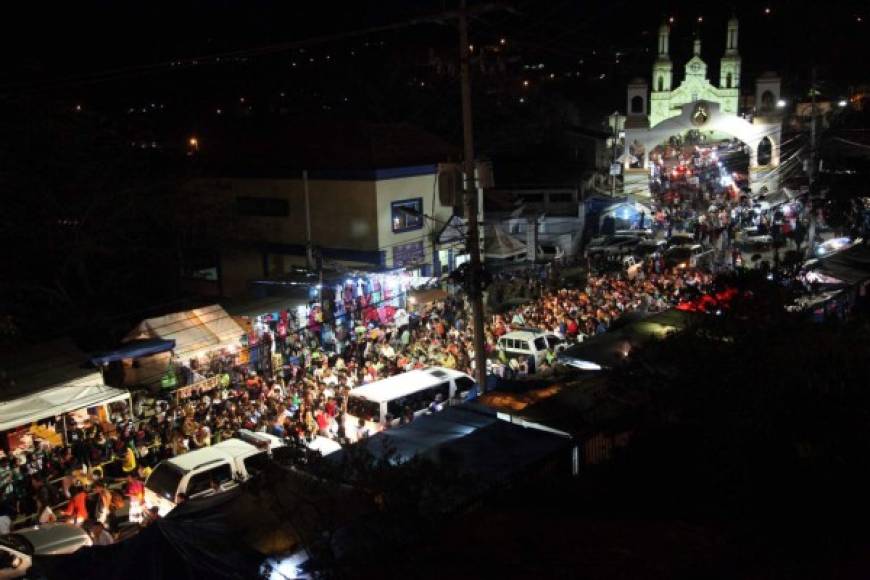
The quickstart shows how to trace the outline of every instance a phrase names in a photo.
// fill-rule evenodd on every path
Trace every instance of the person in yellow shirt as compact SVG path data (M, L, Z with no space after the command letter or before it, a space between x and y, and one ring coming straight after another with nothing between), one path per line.
M122 466L122 471L126 474L133 473L137 466L136 458L132 448L126 445Z

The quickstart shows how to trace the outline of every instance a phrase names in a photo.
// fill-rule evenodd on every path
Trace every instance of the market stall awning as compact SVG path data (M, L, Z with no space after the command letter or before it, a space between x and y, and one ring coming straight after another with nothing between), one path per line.
M6 401L0 402L0 431L11 429L68 412L130 398L128 391L103 385L101 373L93 372L87 376L67 384L54 387Z
M184 361L207 351L238 343L245 330L219 305L212 305L207 307L178 312L144 320L126 337L125 342L146 339L176 340L175 354Z
M176 340L153 339L130 342L116 349L92 356L90 359L95 366L101 366L109 363L126 359L135 359L173 350L176 345Z

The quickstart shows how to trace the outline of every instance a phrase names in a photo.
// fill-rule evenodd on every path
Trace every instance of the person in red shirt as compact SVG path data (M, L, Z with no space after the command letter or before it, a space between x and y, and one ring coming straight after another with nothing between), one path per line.
M87 501L88 495L83 488L79 488L77 492L71 498L64 512L66 516L72 519L73 523L79 525L88 519Z
M321 410L318 410L315 417L320 435L324 436L328 436L329 416Z

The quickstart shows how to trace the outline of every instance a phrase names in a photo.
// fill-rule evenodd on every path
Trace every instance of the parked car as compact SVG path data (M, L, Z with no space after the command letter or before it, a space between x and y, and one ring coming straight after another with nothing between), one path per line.
M673 233L667 241L668 248L669 247L692 245L697 243L693 234L685 232L680 232L676 233Z
M616 235L593 239L587 247L585 252L586 256L593 259L611 255L617 255L630 252L631 249L640 242L642 238L635 236L627 236Z
M667 247L667 241L662 239L645 239L638 243L633 250L633 255L638 258L643 259L647 258L655 254L662 253Z
M701 244L692 244L672 247L665 251L663 258L664 258L665 267L670 268L678 268L697 267L701 258L705 256L712 255L712 250L706 250Z
M0 537L0 580L24 577L32 565L33 556L70 554L83 547L94 545L90 535L80 527L68 523L54 522L35 526L18 530Z

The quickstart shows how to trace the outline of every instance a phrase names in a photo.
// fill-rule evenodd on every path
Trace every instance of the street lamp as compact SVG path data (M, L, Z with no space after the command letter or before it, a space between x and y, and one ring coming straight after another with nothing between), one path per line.
M786 105L786 101L783 99L779 99L776 104L776 107L780 109L784 108Z
M838 106L842 108L846 107L847 106L847 102L845 99L841 99L838 103Z

